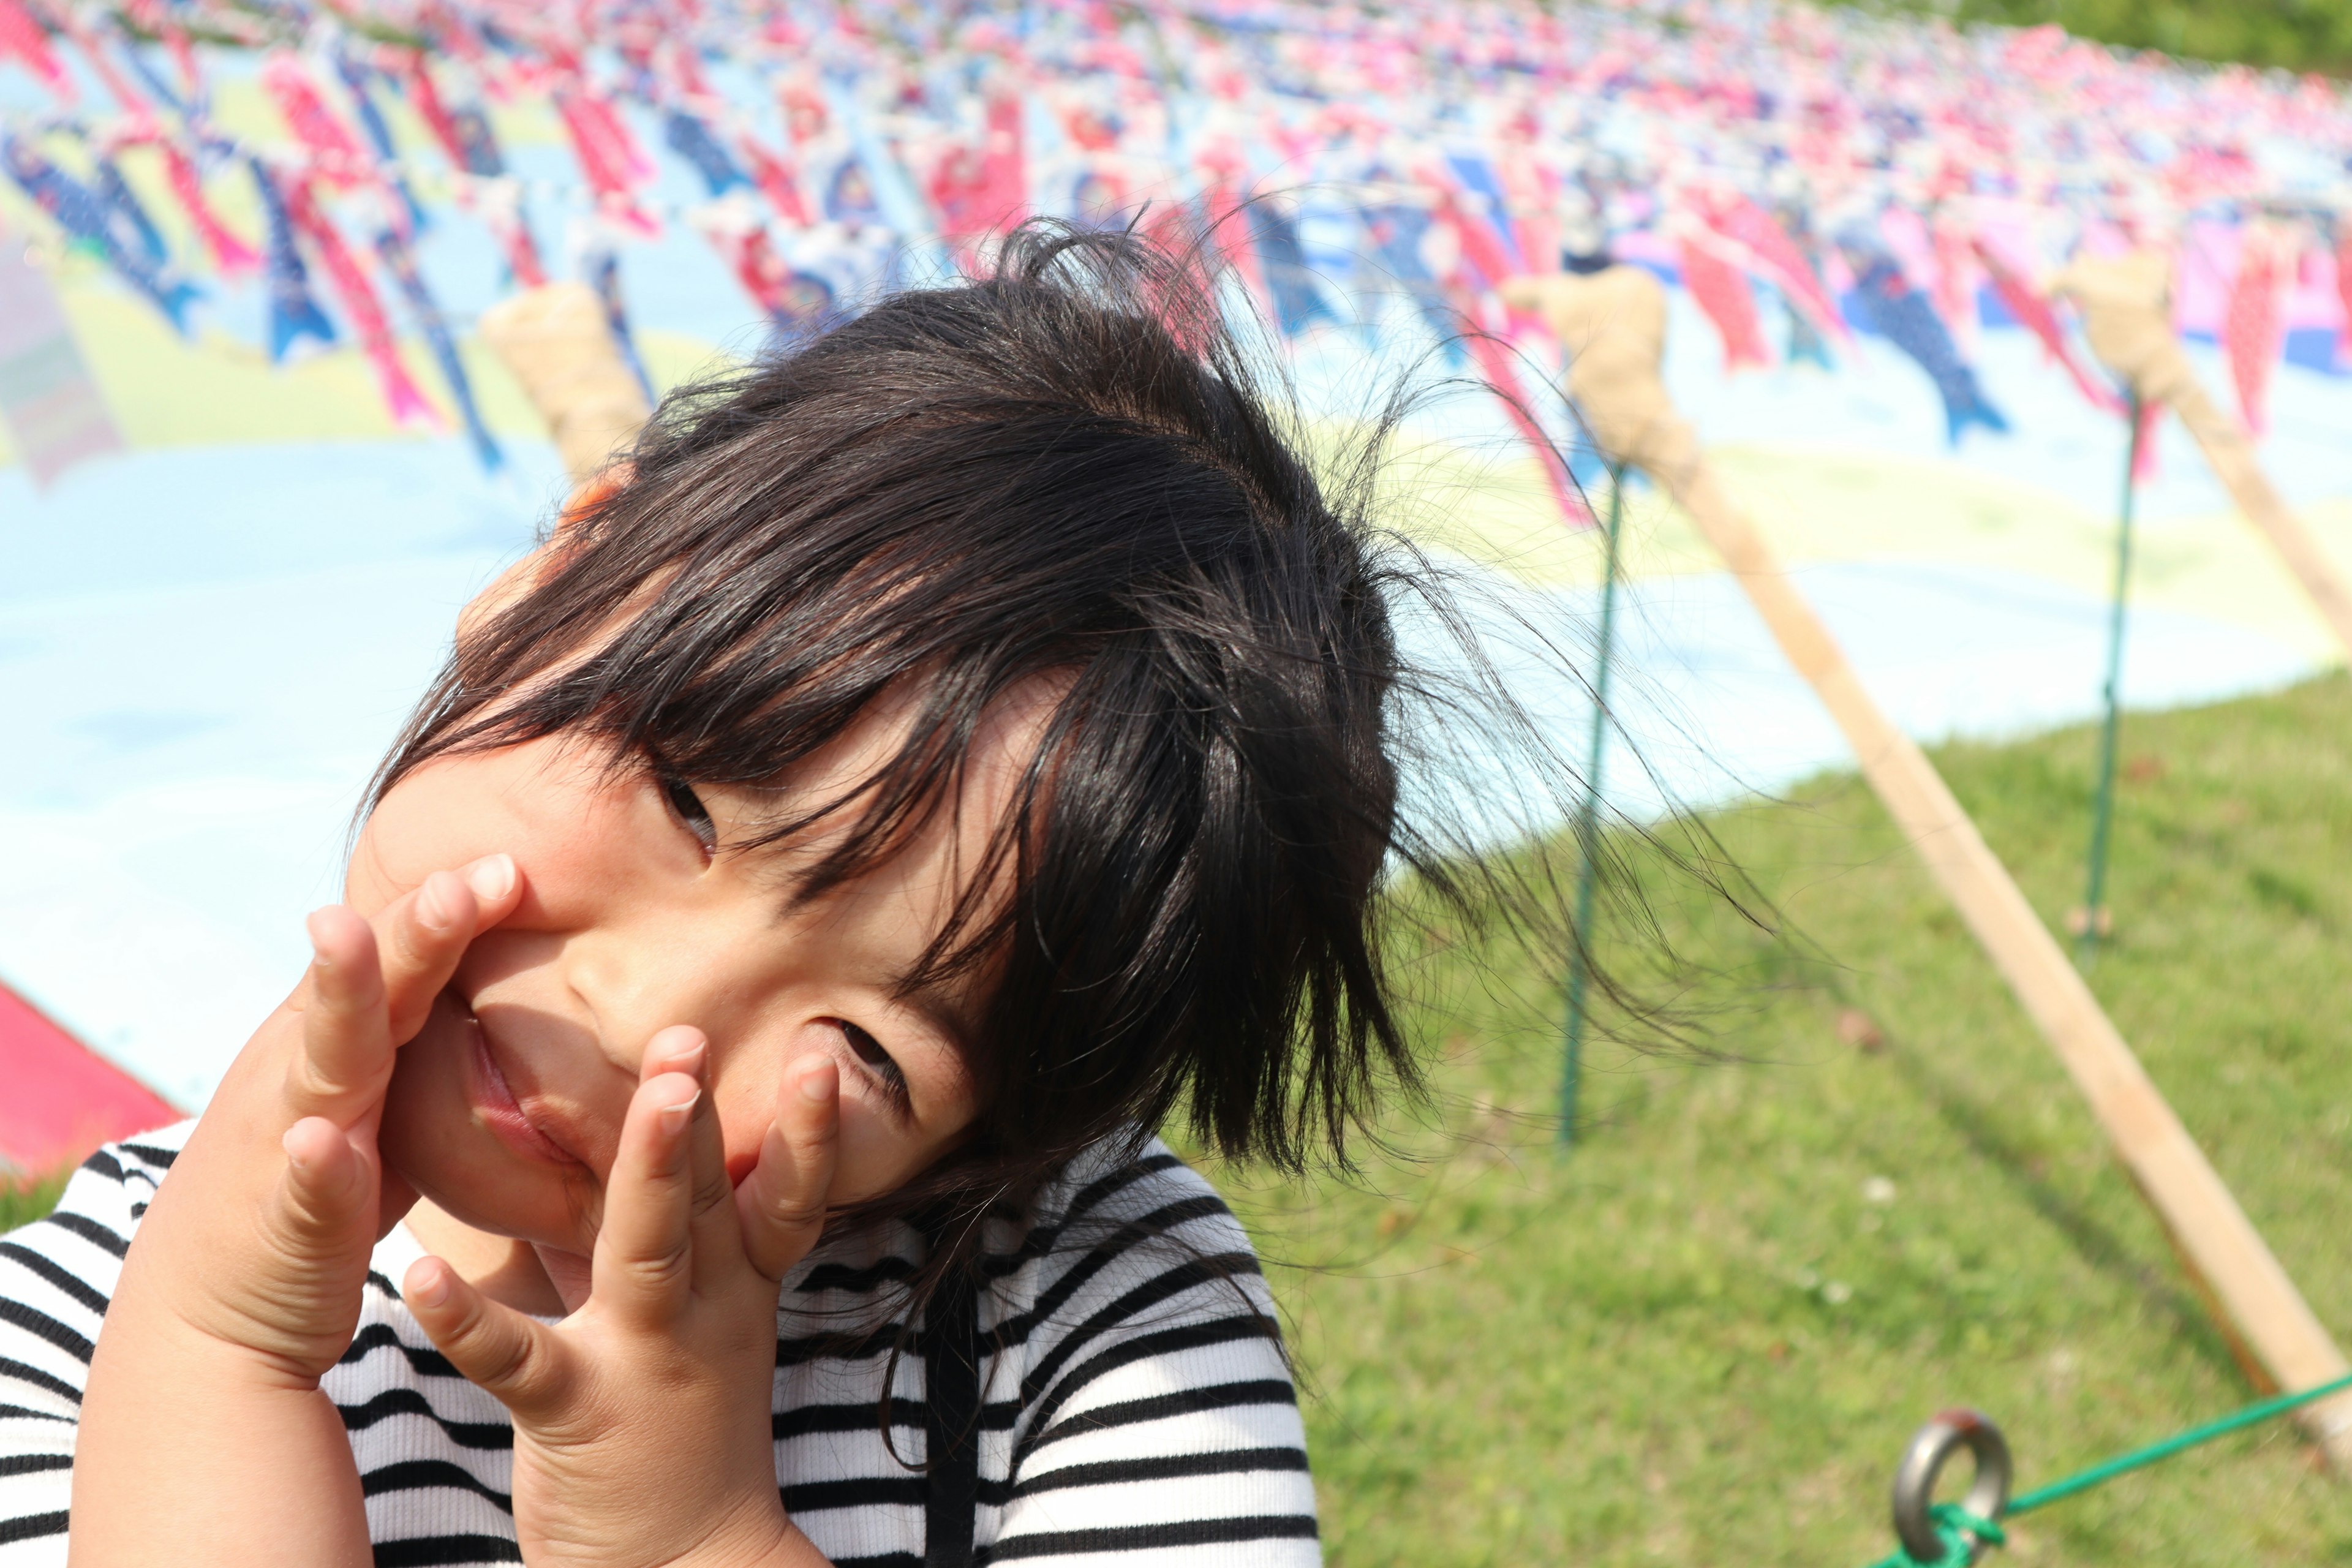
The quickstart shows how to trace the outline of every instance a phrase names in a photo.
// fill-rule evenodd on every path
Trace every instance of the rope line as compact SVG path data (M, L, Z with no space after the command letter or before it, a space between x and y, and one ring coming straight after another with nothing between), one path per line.
M2013 1517L2077 1495L2133 1470L2137 1470L2225 1435L2264 1422L2299 1407L2352 1388L2352 1373L2303 1391L2267 1399L2079 1471L2017 1497L2003 1510L2003 1518ZM1961 1568L1979 1547L2005 1545L2007 1540L2000 1523L1980 1518L1952 1503L1937 1503L1928 1510L1943 1549L1937 1558L1922 1562L1901 1547L1869 1568Z

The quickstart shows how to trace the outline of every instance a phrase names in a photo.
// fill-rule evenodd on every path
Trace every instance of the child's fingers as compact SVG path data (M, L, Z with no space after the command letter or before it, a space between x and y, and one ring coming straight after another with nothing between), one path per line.
M352 1143L343 1128L326 1117L310 1116L297 1122L281 1137L287 1163L267 1220L279 1234L279 1244L297 1256L309 1256L321 1247L344 1248L373 1193L366 1159Z
M761 1274L778 1282L815 1245L826 1218L839 1133L839 1068L831 1058L813 1053L793 1063L780 1089L776 1119L764 1137L759 1162L736 1192L745 1249Z
M375 934L369 922L346 907L331 906L314 911L307 922L314 951L302 1014L303 1049L289 1071L288 1100L294 1116L320 1115L348 1124L379 1095L389 1067L392 1047L383 1011L384 992Z
M570 1400L572 1363L562 1338L527 1316L483 1296L442 1259L427 1257L412 1265L402 1281L404 1300L431 1340L459 1373L499 1399L519 1420L538 1420L563 1408Z
M420 1029L436 994L446 985L467 946L479 932L510 914L520 894L520 879L511 857L500 854L481 858L458 870L436 872L411 893L384 909L375 919L393 1042L405 1042Z
M593 1295L626 1321L641 1326L665 1324L687 1305L692 1283L692 1218L696 1202L690 1121L702 1094L700 1083L684 1073L664 1072L640 1085L626 1113L616 1155L604 1184L604 1209L593 1262Z

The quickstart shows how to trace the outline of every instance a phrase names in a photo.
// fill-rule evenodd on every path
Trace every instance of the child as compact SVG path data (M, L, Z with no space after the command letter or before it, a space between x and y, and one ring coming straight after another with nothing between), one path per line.
M674 396L604 487L464 613L451 660L382 769L348 872L347 904L311 917L314 965L239 1057L200 1121L101 1151L74 1178L56 1215L0 1243L0 1563L134 1564L932 1565L981 1561L1310 1563L1318 1552L1301 1427L1268 1297L1242 1228L1150 1130L1178 1112L1216 1148L1294 1167L1343 1133L1384 1074L1412 1081L1375 943L1375 886L1397 848L1391 583L1361 521L1340 515L1268 412L1193 272L1131 239L1026 229L982 282L902 295L732 379Z

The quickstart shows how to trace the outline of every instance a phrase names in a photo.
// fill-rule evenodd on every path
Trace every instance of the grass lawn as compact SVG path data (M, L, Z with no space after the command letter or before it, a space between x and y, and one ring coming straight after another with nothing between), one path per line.
M1724 1002L1708 1027L1728 1063L1595 1048L1585 1098L1595 1122L1570 1158L1551 1152L1559 989L1549 964L1521 949L1436 947L1418 967L1441 1098L1432 1117L1394 1127L1403 1155L1301 1191L1219 1172L1260 1233L1302 1360L1329 1561L1337 1564L1776 1563L1857 1568L1891 1550L1884 1495L1908 1432L1941 1405L1973 1403L2003 1424L2026 1488L2248 1401L2250 1388L2057 1064L1857 779L1847 774L1709 820L1803 942L1775 942L1648 863L1655 908L1679 947L1718 970L1695 994ZM2336 677L2264 699L2127 720L2113 879L2117 933L2091 973L2105 1005L2341 1344L2352 1345L2352 1036L2345 1016L2352 903L2352 682ZM2009 1556L2024 1563L2352 1563L2352 1489L2318 1476L2290 1427L2273 1424L2022 1520ZM2095 746L2087 728L2002 747L1947 747L1936 761L2046 920L2079 901ZM1864 1012L1885 1041L1873 1052L1840 1037L1845 1012Z
M1594 1047L1584 1142L1565 1160L1551 1151L1559 992L1549 964L1519 949L1433 943L1413 968L1440 1095L1432 1116L1391 1129L1398 1152L1355 1181L1289 1188L1228 1169L1216 1174L1259 1230L1308 1382L1306 1405L1333 1564L1778 1563L1859 1568L1890 1549L1883 1500L1896 1454L1913 1426L1945 1404L1975 1403L2003 1423L2027 1487L2236 1405L2252 1395L2059 1068L1856 779L1838 775L1709 824L1801 937L1771 939L1635 851L1655 912L1679 949L1714 972L1696 987L1724 1063ZM2127 721L2114 879L2118 931L2092 977L2112 1014L2341 1343L2352 1344L2352 1074L2343 1007L2352 899L2352 682L2338 677L2263 700ZM2022 1521L2009 1556L2025 1564L2352 1563L2352 1488L2323 1479L2284 1423L2224 1441ZM1948 747L1937 761L2046 918L2079 900L2095 740L2078 730L2005 747ZM1884 1037L1874 1051L1841 1038L1841 1017L1860 1011ZM44 1202L37 1194L0 1210L2 1226Z

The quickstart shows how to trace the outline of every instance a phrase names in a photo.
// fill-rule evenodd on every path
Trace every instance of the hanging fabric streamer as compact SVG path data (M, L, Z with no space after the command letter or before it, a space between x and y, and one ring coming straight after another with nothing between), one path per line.
M634 192L638 175L624 147L615 137L614 121L583 88L559 86L554 94L554 103L572 144L575 157L604 215L650 237L660 234L659 222L640 209Z
M1266 285L1276 307L1277 324L1286 338L1298 337L1318 321L1336 322L1340 320L1306 263L1295 223L1269 199L1262 198L1247 207L1247 220Z
M1750 198L1736 193L1701 205L1700 216L1714 231L1745 248L1757 270L1778 289L1819 343L1823 338L1844 341L1850 334L1814 264L1782 225ZM1829 363L1824 352L1819 363Z
M359 337L361 349L376 373L381 390L395 423L439 426L440 418L406 373L381 304L363 269L325 213L319 206L306 177L291 179L284 189L288 215L317 255Z
M1761 328L1752 289L1746 275L1725 260L1703 237L1686 231L1678 245L1683 283L1692 300L1717 328L1724 347L1724 370L1728 374L1746 367L1769 368L1772 362Z
M495 472L503 468L503 453L482 418L459 353L442 314L430 291L408 239L390 226L377 231L374 248L400 290L445 379L479 461L486 470Z
M1971 241L1974 254L2005 308L2039 340L2048 356L2062 365L2084 396L2095 407L2112 410L2121 406L2113 393L2099 384L2084 366L2049 303L1979 237Z
M621 286L617 255L608 247L593 251L583 258L583 276L599 300L616 350L644 395L647 407L658 406L658 400L633 333Z
M23 139L9 132L0 134L0 160L11 180L78 243L93 252L167 318L177 334L187 335L186 310L200 294L194 285L157 268L142 252L125 244L124 223L100 195L57 168Z
M2339 368L2352 367L2352 221L2340 214L2336 220L2334 260L2336 288L2343 317L2336 345L2336 359Z
M72 104L78 97L72 79L53 50L47 32L19 0L0 0L0 58L16 59L48 87L64 103Z
M151 265L161 267L169 260L169 250L163 235L134 194L111 154L99 153L92 159L96 190L108 207L117 216L125 230L137 240L139 251Z
M332 50L332 63L352 100L363 133L377 158L386 182L398 198L413 232L426 227L425 215L405 178L397 169L397 150L387 123L372 96L367 69L344 45Z
M814 221L793 173L782 159L767 149L747 132L737 137L737 148L753 180L780 217L800 227Z
M169 137L159 137L154 143L163 160L168 184L184 214L203 242L221 272L231 277L240 276L259 268L261 256L226 226L207 201L195 162Z
M1948 421L1948 440L1956 445L1967 426L1977 424L1995 432L2007 432L2007 419L1988 401L1928 300L1907 282L1892 258L1881 255L1868 262L1856 284L1855 298L1873 326L1927 373L1942 399Z
M696 170L705 182L709 196L718 197L735 188L751 186L751 183L703 119L681 108L673 107L665 111L664 138L666 144Z
M273 363L283 363L294 344L306 336L326 345L337 341L336 328L310 293L307 268L299 252L285 195L272 173L257 158L247 159L265 216L270 358Z
M0 416L16 456L37 489L46 489L72 466L121 449L126 444L79 348L51 280L26 259L23 244L0 227Z
M2242 420L2249 433L2258 437L2267 431L2267 388L2284 340L2283 296L2291 274L2291 258L2284 237L2266 223L2256 220L2242 230L2239 261L2228 298L2222 335Z
M313 171L339 190L352 190L373 176L374 162L364 154L347 127L332 113L314 86L299 58L281 49L271 54L258 73L265 90L310 156Z

